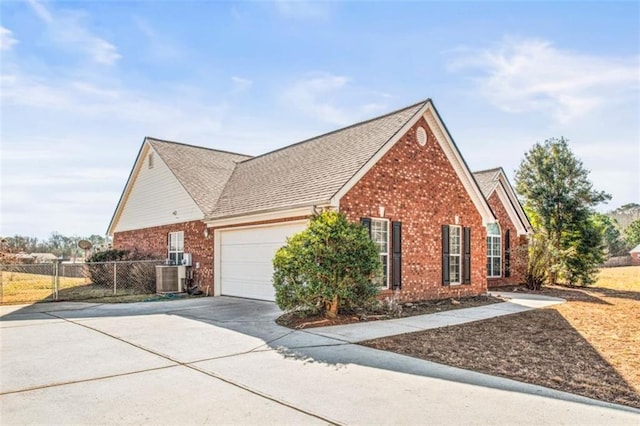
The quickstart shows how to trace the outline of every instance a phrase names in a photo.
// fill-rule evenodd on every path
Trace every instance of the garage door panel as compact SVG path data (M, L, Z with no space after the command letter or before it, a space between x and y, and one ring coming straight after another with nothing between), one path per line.
M306 228L306 222L297 222L261 227L225 230L220 233L220 251L219 255L221 294L226 295L253 298L265 300L275 300L275 291L272 284L273 267L271 262L277 250L285 244L286 238Z
M271 273L268 277L270 282L273 273L272 264L269 262L262 262L254 261L252 262L232 262L226 264L224 270L224 278L229 279L240 280L244 278L248 280L261 281L265 281L265 273Z
M284 245L284 242L280 243L275 243L261 244L256 246L252 246L247 244L239 245L227 245L223 247L222 261L225 262L229 259L233 262L251 262L256 260L256 255L255 248L258 248L262 251L275 253L278 249ZM269 260L271 263L273 256Z

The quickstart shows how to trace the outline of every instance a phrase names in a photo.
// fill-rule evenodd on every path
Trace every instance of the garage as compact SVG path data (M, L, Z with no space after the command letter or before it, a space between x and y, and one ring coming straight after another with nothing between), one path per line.
M272 260L277 250L284 245L286 238L306 228L306 221L299 221L289 223L236 229L220 230L218 257L220 294L225 295L272 301L275 300L275 291L271 282L273 271Z

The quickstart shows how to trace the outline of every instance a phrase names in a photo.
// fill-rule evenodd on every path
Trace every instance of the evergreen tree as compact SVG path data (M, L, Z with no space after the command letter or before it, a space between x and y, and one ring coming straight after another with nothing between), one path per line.
M595 222L591 220L592 208L598 204L611 198L609 194L594 189L588 177L589 172L568 147L568 140L561 137L548 139L543 143L536 143L526 155L516 173L516 190L523 199L525 207L531 218L534 227L544 232L548 246L549 258L549 278L552 284L563 278L570 283L590 284L593 279L595 268L602 260L603 249L602 236Z

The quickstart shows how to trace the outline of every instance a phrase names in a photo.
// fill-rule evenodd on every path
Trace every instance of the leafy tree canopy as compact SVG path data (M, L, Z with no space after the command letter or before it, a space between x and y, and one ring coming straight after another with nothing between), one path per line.
M603 247L602 232L598 232L595 221L591 219L592 208L598 204L611 198L610 194L595 190L588 177L589 172L568 147L568 140L561 137L548 139L543 143L536 143L526 155L516 173L516 190L523 200L525 208L531 219L535 229L542 234L549 253L549 278L554 284L560 276L571 283L589 284L592 280L595 266L602 261Z

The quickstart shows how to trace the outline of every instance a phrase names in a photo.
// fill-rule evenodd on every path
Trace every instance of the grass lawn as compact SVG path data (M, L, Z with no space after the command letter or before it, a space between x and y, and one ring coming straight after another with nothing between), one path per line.
M0 303L5 304L31 303L38 302L50 302L54 300L54 285L52 276L26 273L2 271L1 282L1 296ZM149 299L150 294L142 294L134 289L118 289L117 295L113 295L113 289L91 284L87 278L77 278L59 277L59 283L58 300L97 301L107 303L137 301Z
M596 284L588 288L547 287L538 293L565 298L567 303L551 307L477 322L363 342L364 345L450 365L523 381L607 401L640 408L640 266L603 269Z

